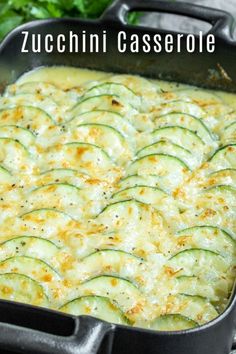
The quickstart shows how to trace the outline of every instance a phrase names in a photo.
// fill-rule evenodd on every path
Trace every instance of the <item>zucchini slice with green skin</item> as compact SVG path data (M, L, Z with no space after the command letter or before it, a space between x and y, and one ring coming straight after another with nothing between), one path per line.
M30 236L21 236L17 237L14 237L0 244L0 261L16 256L28 256L40 259L49 263L50 263L54 256L58 253L59 249L54 243L48 240L41 238Z
M160 106L154 111L155 117L164 115L172 113L183 113L191 115L197 118L203 118L206 114L203 109L198 106L198 105L182 100L176 100L174 101L165 103Z
M171 191L181 184L187 176L189 171L189 168L183 161L176 157L170 155L164 154L151 154L142 157L138 159L131 163L127 170L127 175L132 175L137 174L143 176L147 176L154 175L159 177L159 187L166 191Z
M108 275L119 276L123 278L128 279L135 283L141 285L144 280L140 274L142 274L145 267L145 263L143 259L132 254L120 250L105 249L98 251L91 254L82 259L82 260L78 266L78 270L84 279L93 277L104 274Z
M103 110L116 112L122 114L129 114L137 111L134 111L136 110L120 97L116 95L109 95L103 94L105 95L99 95L86 98L83 100L78 102L70 111L70 118L72 118L83 113L88 112L95 110Z
M161 140L157 142L144 147L136 153L137 157L140 157L152 154L157 154L162 153L177 157L178 158L185 162L185 164L189 166L191 169L197 167L198 163L194 155L188 150L179 145L173 143L169 141L163 140Z
M132 136L133 137L137 132L135 128L121 115L118 113L112 111L100 110L93 110L95 111L86 112L77 116L68 122L68 127L73 128L81 124L102 124L107 125L112 127L121 133L123 136L128 137Z
M173 126L164 127L157 129L153 131L152 136L154 140L154 142L161 140L166 139L177 145L181 146L189 151L190 151L195 155L200 155L200 158L203 153L205 145L201 138L191 130L180 126L175 126L171 125Z
M83 172L90 174L92 176L96 176L102 173L106 173L107 171L113 169L114 165L112 161L105 151L95 145L85 143L73 142L75 143L70 143L56 147L52 147L48 153L45 156L44 166L46 165L48 169L52 169L64 167L64 168L79 169ZM108 179L110 174L107 174Z
M12 273L23 274L43 284L47 284L49 286L52 281L55 281L60 279L59 275L50 265L43 261L39 259L26 256L14 256L0 262L0 274L8 273Z
M235 222L235 212L236 194L236 190L234 187L227 185L217 185L203 191L197 195L194 201L194 205L195 211L193 215L185 216L193 219L193 226L199 224L204 225L202 224L208 225L217 226L223 229L228 230L229 233L236 233Z
M71 227L76 227L76 222L68 215L60 211L53 209L47 209L43 208L45 209L34 210L30 212L24 214L20 216L20 219L22 224L21 228L22 232L35 236L49 238L51 237L61 245L63 238L61 237L67 229Z
M227 211L231 211L231 212L235 210L236 196L236 188L233 187L228 185L217 185L215 186L207 189L203 192L201 193L200 198L201 199L205 198L204 199L205 203L205 208L209 207L215 210L221 210L222 208L226 211L225 212L226 215ZM226 207L228 208L223 208Z
M14 177L12 175L7 169L0 165L0 185L4 185L2 186L8 185L12 185L14 182Z
M78 287L78 291L81 296L85 295L105 296L111 300L116 302L121 309L126 314L129 319L133 317L131 315L132 313L132 309L136 307L136 312L133 316L138 316L138 313L142 312L142 305L141 305L144 301L144 297L140 290L131 282L128 280L123 278L105 275L101 276L95 277L83 283Z
M42 109L25 105L27 106L19 106L11 108L5 109L0 110L0 126L15 125L29 130L37 135L41 135L45 133L48 129L50 127L54 126L54 122L50 115L49 115L44 111Z
M47 297L42 286L41 287L40 283L23 274L9 273L0 274L0 298L3 299L9 300L9 298L14 301L33 305L38 306L48 307L49 306Z
M30 148L35 142L35 137L33 133L27 129L12 125L8 125L6 126L0 126L0 137L7 138L11 138L18 141L27 148Z
M191 248L180 252L171 257L167 263L167 266L171 268L173 272L176 276L187 275L193 275L198 276L209 281L214 281L218 278L223 276L229 270L229 265L227 261L222 256L215 252L208 250L203 249Z
M202 296L206 298L213 304L218 307L223 305L225 300L228 299L230 289L229 284L227 280L222 278L218 282L218 280L213 283L195 276L181 276L176 278L178 291L180 293L184 293L188 295Z
M135 187L140 185L144 185L152 187L157 187L158 189L159 184L159 180L158 176L140 176L136 174L135 175L131 175L121 179L118 184L118 190L123 190L127 188Z
M87 124L81 124L74 128L71 132L71 137L72 141L78 141L93 144L101 148L114 160L122 161L126 161L131 159L131 154L129 150L129 147L123 135L117 130L110 126L102 124L95 123L89 123Z
M121 97L122 97L134 107L138 109L141 107L141 101L140 97L135 94L131 89L124 85L119 83L109 82L105 82L92 87L86 91L83 97L84 98L100 95L115 95Z
M46 82L34 81L30 81L32 82L28 82L18 85L20 84L14 84L8 87L4 97L8 97L14 95L30 94L39 95L52 98L56 103L60 105L63 104L70 105L68 106L75 104L77 96L76 98L71 95L70 92L66 92L60 89L56 86L50 83Z
M217 227L209 226L196 226L179 231L176 235L177 239L177 244L179 249L194 248L208 249L222 255L224 257L229 257L232 261L236 254L236 242L230 234L223 230Z
M21 94L9 97L4 97L0 98L0 104L2 108L8 109L9 107L16 106L32 106L46 111L48 115L54 115L58 108L58 106L55 101L47 97L39 96L41 95L37 96L32 94L24 93L26 94Z
M215 308L206 298L199 296L195 296L183 294L179 294L174 296L172 295L168 297L167 302L167 309L169 308L170 314L179 314L188 318L196 322L201 325L212 320L218 316L218 313ZM168 315L168 312L165 314Z
M233 142L235 142L236 140L236 121L230 124L231 125L226 126L223 132L223 133L222 137L224 141Z
M127 75L116 75L112 77L111 78L111 82L123 84L131 90L137 95L145 96L149 97L150 95L156 97L156 95L160 90L160 88L155 84L144 78L139 76Z
M223 169L232 168L236 169L236 144L229 144L217 150L210 159L209 162L209 166L212 171L218 171Z
M159 227L159 233L161 229L163 220L161 216L150 206L146 204L130 199L132 200L125 200L110 204L100 213L96 219L97 222L102 224L105 228L112 231L117 230L124 230L130 229L134 232L143 232L145 227L146 233L150 229L155 233L155 228ZM148 224L149 227L147 227L147 220Z
M196 133L202 140L204 142L211 145L214 144L214 138L209 130L202 120L191 115L183 113L171 113L156 118L155 121L155 126L159 128L163 127L172 126L178 126L189 129Z
M80 193L80 189L76 186L65 183L52 183L32 190L27 198L28 202L28 205L31 209L50 208L58 210L65 212L75 219L79 219L83 213L82 208L84 204L82 197Z
M19 141L9 138L2 138L4 137L0 138L0 149L1 151L0 162L3 166L5 168L13 173L16 173L22 171L26 171L27 169L31 169L33 161L30 159L30 155L28 151L25 146L20 143Z
M204 107L210 105L218 104L222 104L223 103L222 99L218 96L216 94L197 89L181 89L177 91L175 91L175 93L176 95L181 98L189 98L193 100L193 102L200 106Z
M229 169L231 168L227 169L219 170L210 174L207 183L210 188L210 186L219 185L229 185L236 188L236 169Z
M71 301L61 307L60 310L66 313L71 314L76 316L87 315L92 316L111 323L121 324L126 325L130 325L130 322L115 302L106 297L102 296L82 296Z
M172 197L162 190L156 187L152 187L143 185L138 185L138 186L127 188L116 193L112 196L112 200L114 200L114 202L129 199L134 199L143 203L147 204L151 204L162 216L167 222L174 221L177 217L179 215L179 211Z
M179 314L167 314L169 315L164 315L157 318L153 321L150 324L150 329L161 331L174 331L185 330L193 328L198 326L198 323L190 319L189 318Z
M90 178L89 175L86 174L76 170L59 168L60 169L54 169L47 171L43 172L38 178L36 183L41 186L54 183L58 183L71 184L77 187L77 188L81 188L85 186L86 180Z

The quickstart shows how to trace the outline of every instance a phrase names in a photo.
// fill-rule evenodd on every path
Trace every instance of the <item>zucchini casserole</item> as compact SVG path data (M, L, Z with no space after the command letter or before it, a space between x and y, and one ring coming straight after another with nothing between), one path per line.
M109 74L64 67L41 68L23 76L14 84L7 87L0 101L0 298L49 308L76 315L90 315L110 322L158 330L181 330L200 326L217 317L227 306L234 284L236 264L236 97L232 94L204 90L193 87L148 80L137 76Z

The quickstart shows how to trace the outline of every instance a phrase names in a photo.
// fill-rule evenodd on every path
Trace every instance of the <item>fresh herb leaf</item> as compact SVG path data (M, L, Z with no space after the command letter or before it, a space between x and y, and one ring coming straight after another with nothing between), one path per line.
M96 18L100 17L106 8L111 4L113 0L0 0L0 41L10 30L23 23L36 19L58 18L69 17ZM136 13L131 13L128 18L129 23L135 23L138 17Z

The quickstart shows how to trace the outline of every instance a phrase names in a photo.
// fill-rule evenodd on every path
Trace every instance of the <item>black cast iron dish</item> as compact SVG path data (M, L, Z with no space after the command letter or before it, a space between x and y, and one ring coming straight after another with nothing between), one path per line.
M163 2L154 0L121 0L113 4L99 21L66 20L51 20L32 22L17 29L8 36L0 47L0 80L1 88L17 79L21 74L38 66L63 65L69 65L101 70L145 75L150 77L189 83L210 88L218 88L236 92L236 44L233 40L232 33L233 20L231 15L221 11L182 3ZM211 322L199 328L185 331L174 332L159 332L108 324L90 317L75 317L52 311L6 301L0 301L0 353L49 354L182 354L229 354L232 345L234 330L236 326L236 291L234 290L227 308L223 314ZM167 54L163 52L159 54L154 53L144 54L118 53L116 39L118 31L125 30L127 34L136 33L141 37L144 33L152 34L157 33L156 29L129 26L125 24L125 18L129 10L154 11L183 15L205 21L212 25L210 32L216 36L216 50L214 54L204 53L194 53L190 54L186 52ZM43 39L48 32L56 36L61 33L67 34L71 31L85 30L89 33L101 33L105 29L109 34L109 40L107 53L94 54L78 54L66 52L61 54L55 51L50 54L42 53L21 54L22 38L21 32L25 30L31 34L40 33ZM158 31L164 39L166 31ZM173 33L175 40L177 35Z

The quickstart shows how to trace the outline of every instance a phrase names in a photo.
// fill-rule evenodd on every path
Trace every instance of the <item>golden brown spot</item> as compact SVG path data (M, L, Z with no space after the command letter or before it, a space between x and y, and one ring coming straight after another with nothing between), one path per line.
M121 103L114 99L112 99L112 106L121 107L122 107Z
M118 281L116 278L112 278L111 280L111 284L113 287L117 286L118 282Z
M135 306L128 311L127 312L128 315L133 315L141 312L143 308L143 305L141 303L137 303Z
M176 271L172 268L167 266L165 266L164 269L165 274L166 274L171 277L176 275L178 273L182 271L182 268L181 268Z
M3 286L2 288L1 286L1 290L3 294L7 295L11 295L13 293L13 289L12 288L7 286Z
M82 147L77 147L76 152L76 156L79 158L81 158L83 154L89 150L89 148L87 147L80 146Z
M48 282L52 281L52 275L50 274L46 274L40 279L43 281Z

